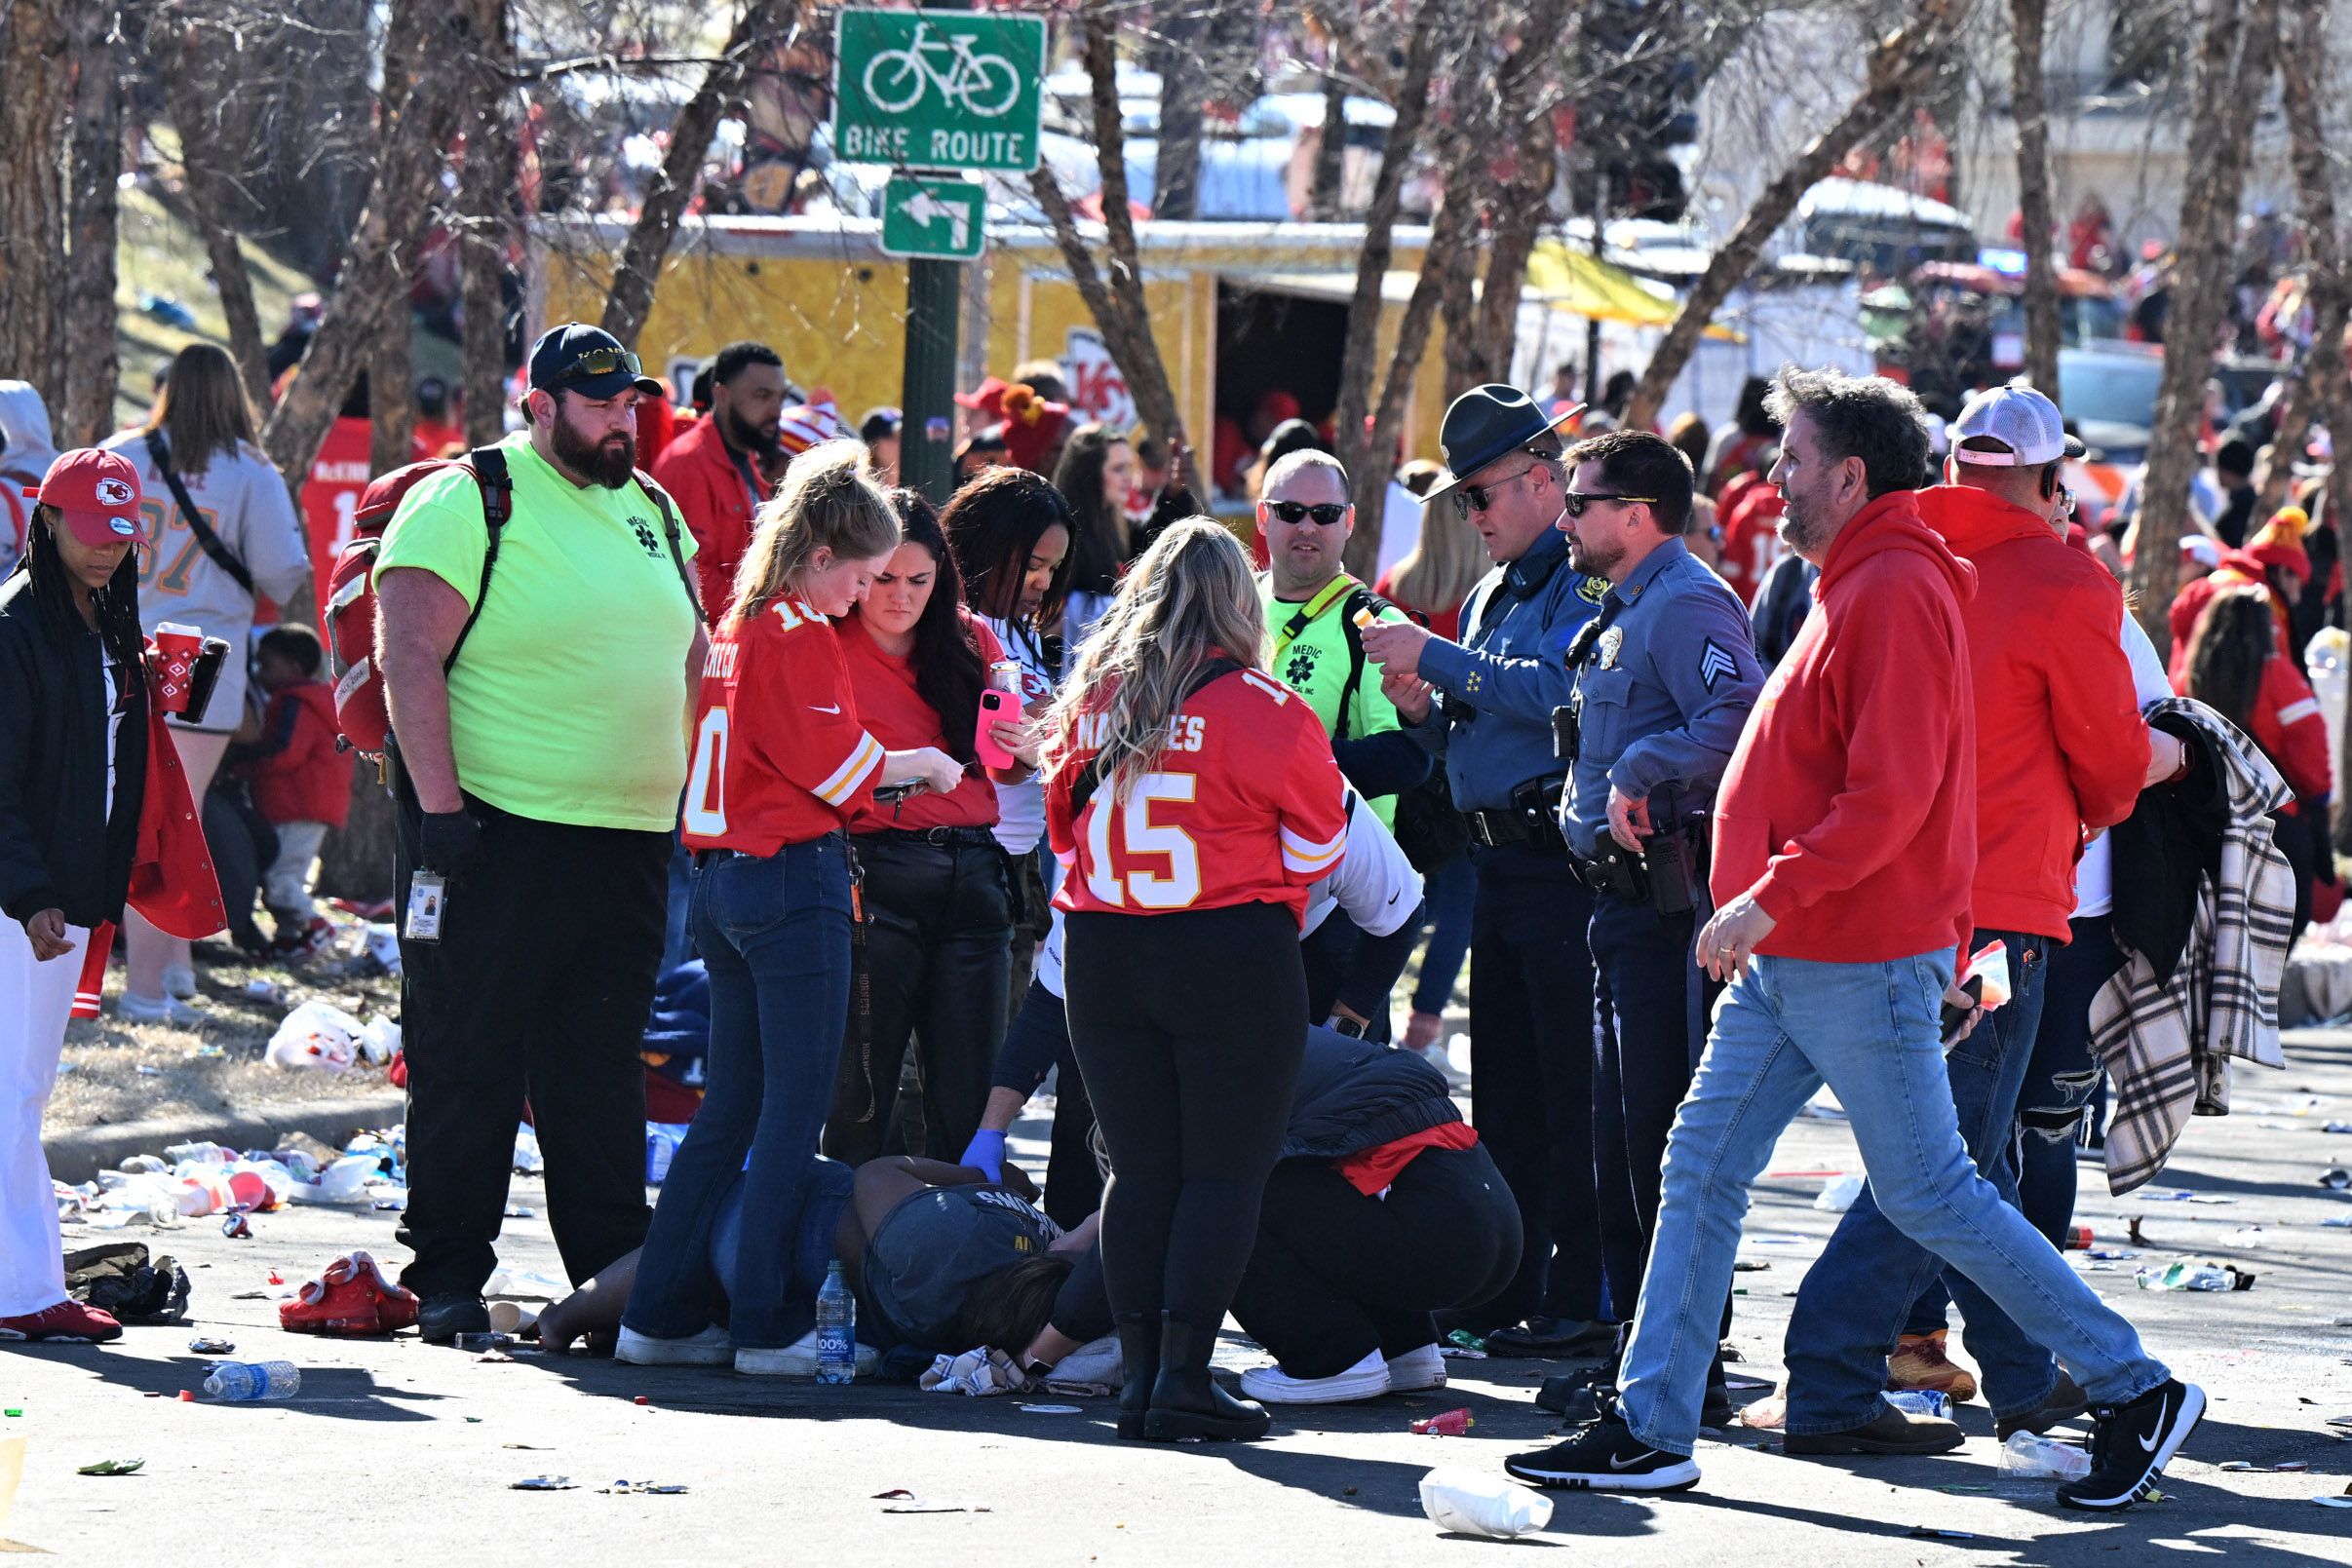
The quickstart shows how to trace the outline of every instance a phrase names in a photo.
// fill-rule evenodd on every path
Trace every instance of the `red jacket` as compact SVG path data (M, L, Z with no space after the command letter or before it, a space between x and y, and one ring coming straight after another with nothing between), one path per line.
M200 940L225 928L225 908L184 768L158 702L147 702L148 773L142 795L127 903L168 935ZM98 1016L103 978L116 928L106 921L93 931L84 950L84 962L71 1013L76 1019Z
M332 827L344 826L348 813L352 774L352 757L337 750L332 689L324 682L307 680L272 693L263 721L264 736L284 740L277 749L240 764L238 772L251 783L254 806L269 824L315 821Z
M2283 808L2285 814L2298 815L2301 802L2322 800L2332 793L2333 774L2326 726L2318 701L2303 674L2290 658L2274 657L2265 662L2248 728L2251 738L2281 773L2296 796ZM2174 676L2175 691L2188 696L2186 675L2184 671Z
M730 599L736 570L748 547L752 529L753 502L745 474L721 439L715 414L693 421L670 441L648 471L676 503L700 549L695 560L706 613L713 622L722 616Z
M1778 538L1776 524L1786 506L1778 488L1751 475L1743 478L1754 481L1733 484L1718 505L1718 521L1723 531L1716 570L1746 603L1752 606L1769 570L1788 551Z
M2167 669L2177 689L2184 689L2189 646L2200 618L2214 597L2225 589L2244 587L2268 588L2264 564L2240 551L2224 551L2220 565L2212 573L2182 585L2167 614L2173 642ZM2292 658L2285 605L2274 602L2274 617L2278 627L2278 648L2282 655Z
M1919 515L1977 574L1978 593L1963 609L1977 716L1977 861L1970 910L1976 928L2068 938L2083 827L2107 828L2130 815L2144 780L2151 749L2119 634L2123 606L2118 583L2087 554L2069 549L2042 517L1980 488L1946 484L1918 492Z
M1970 887L1975 865L1975 727L1962 606L1975 593L1975 574L1920 520L1914 492L1879 496L1849 521L1831 546L1816 592L1819 605L1766 683L1725 775L1717 805L1712 891L1717 905L1750 892L1777 926L1756 949L1762 954L1831 962L1878 962L1954 948L1971 928Z

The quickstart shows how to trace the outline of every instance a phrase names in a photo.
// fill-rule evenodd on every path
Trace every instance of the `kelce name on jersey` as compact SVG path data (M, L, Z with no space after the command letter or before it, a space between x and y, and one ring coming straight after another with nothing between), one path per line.
M703 674L707 677L727 679L732 677L739 654L739 645L732 642L714 642L709 646Z
M1205 717L1178 713L1170 723L1168 750L1183 752L1199 752L1205 744ZM1078 721L1076 746L1082 750L1099 750L1107 736L1108 716L1107 712L1096 711L1082 714Z

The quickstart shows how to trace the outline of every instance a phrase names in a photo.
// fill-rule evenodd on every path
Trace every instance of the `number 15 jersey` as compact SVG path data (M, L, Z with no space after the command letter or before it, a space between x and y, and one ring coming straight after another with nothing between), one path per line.
M1150 773L1103 781L1078 814L1071 811L1070 789L1097 748L1083 713L1071 751L1046 787L1049 841L1066 872L1053 902L1064 911L1149 914L1271 901L1302 914L1308 886L1339 863L1347 843L1344 787L1323 726L1303 700L1270 675L1252 669L1222 675L1186 699L1171 726L1170 744Z
M860 722L841 648L827 618L801 601L779 597L737 626L717 631L711 641L699 693L692 758L681 821L685 845L696 850L724 848L764 859L790 844L812 841L844 826L878 780L886 752Z

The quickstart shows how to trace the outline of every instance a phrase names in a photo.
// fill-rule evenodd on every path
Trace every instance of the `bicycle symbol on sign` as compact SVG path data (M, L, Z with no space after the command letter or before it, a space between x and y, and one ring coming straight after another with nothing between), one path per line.
M863 74L864 94L874 108L889 115L906 112L922 101L927 90L936 89L948 107L959 105L975 117L993 119L1014 107L1022 91L1019 74L1010 61L998 56L974 54L975 34L960 34L943 39L930 36L928 21L918 21L906 48L875 53ZM946 68L934 63L935 57L947 56Z

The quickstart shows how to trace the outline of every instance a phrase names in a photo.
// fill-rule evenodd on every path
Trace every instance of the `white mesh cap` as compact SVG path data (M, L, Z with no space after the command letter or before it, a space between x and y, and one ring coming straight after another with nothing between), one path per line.
M1981 392L1970 401L1947 430L1953 460L1966 464L1987 466L2037 467L2063 458L2082 455L2083 444L2065 434L2060 410L2046 396L2026 386L2007 386ZM2004 450L1991 450L1968 446L1970 440L1999 441Z

